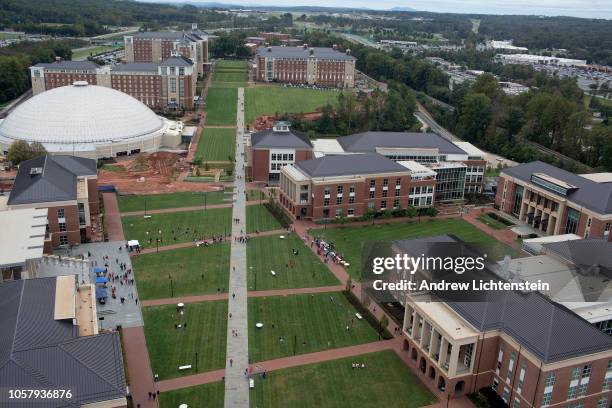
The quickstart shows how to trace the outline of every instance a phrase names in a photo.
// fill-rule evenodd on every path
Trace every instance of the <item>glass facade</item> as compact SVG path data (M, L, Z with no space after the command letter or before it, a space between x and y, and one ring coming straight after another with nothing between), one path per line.
M521 186L517 185L515 191L514 196L514 200L512 210L512 214L518 216L520 213L522 203L522 199L524 190L523 186Z
M579 211L576 210L572 208L568 208L568 212L566 225L566 229L565 233L568 234L572 234L576 232L579 221L580 215Z
M448 168L436 168L433 170L437 172L436 179L437 182L435 192L436 201L440 201L459 200L464 198L464 190L466 171L466 167L450 167Z

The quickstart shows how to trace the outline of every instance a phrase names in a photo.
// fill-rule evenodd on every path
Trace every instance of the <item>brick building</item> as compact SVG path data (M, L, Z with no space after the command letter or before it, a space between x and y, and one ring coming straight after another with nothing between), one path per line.
M370 131L341 137L334 139L322 139L313 141L315 156L319 157L327 155L348 154L379 153L394 161L415 161L433 170L436 174L437 183L436 190L436 202L459 200L463 199L465 194L484 192L484 175L486 168L486 163L484 152L467 142L452 142L434 133L408 132L390 132Z
M468 302L457 299L457 292L449 299L425 292L407 294L403 330L405 336L403 348L409 355L410 366L423 382L430 385L442 400L474 392L484 387L492 387L510 407L564 407L605 408L609 407L610 389L612 382L612 337L605 334L569 310L536 292L498 291L493 299L490 291L472 292ZM422 239L400 241L401 248L415 248ZM490 271L478 276L469 276L470 280L496 278ZM451 238L444 236L431 238Z
M345 53L333 48L309 47L305 45L298 47L274 46L263 46L258 48L256 54L256 80L266 82L277 82L314 85L328 87L353 88L355 83L355 57L351 56L348 48Z
M194 97L196 93L197 74L194 63L188 58L181 56L171 56L158 63L122 63L111 66L101 66L89 61L63 61L59 60L53 63L41 63L30 67L33 92L36 95L47 90L63 86L71 85L76 81L85 81L89 84L103 86L121 91L139 100L152 109L158 111L182 109L190 110L194 108Z
M178 54L183 56L193 61L198 77L208 70L209 62L208 50L209 44L209 40L208 35L198 30L195 26L193 30L182 32L168 31L146 32L142 32L132 35L124 36L124 41L126 56L126 61L130 63L159 63L173 55Z
M501 211L510 214L527 223L536 229L548 235L575 234L584 237L602 238L612 240L610 232L612 221L612 173L601 173L577 175L542 162L538 161L504 169L499 177L495 203Z
M282 206L293 218L319 220L340 217L361 217L369 210L378 211L406 208L410 205L427 207L434 205L435 177L418 175L415 171L404 165L395 162L375 153L356 156L350 155L327 156L299 162L282 167L280 178L280 194L279 201ZM424 200L414 201L418 189L419 199L422 195ZM420 166L415 162L410 162L414 166Z
M288 122L276 122L273 128L251 134L247 143L246 151L247 161L247 175L252 181L270 183L277 183L279 179L281 168L286 165L312 158L312 145L306 134L290 130Z
M25 208L44 208L48 209L44 248L45 252L49 252L54 248L80 244L89 241L92 236L92 219L96 219L100 212L97 184L97 169L95 160L78 157L57 155L39 157L21 163L12 189L9 196L7 205L9 210Z

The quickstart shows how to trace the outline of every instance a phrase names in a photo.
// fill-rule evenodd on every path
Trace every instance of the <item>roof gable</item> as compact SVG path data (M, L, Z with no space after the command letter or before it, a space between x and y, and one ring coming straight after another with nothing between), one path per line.
M338 142L342 145L343 149L348 152L376 152L376 148L437 148L440 154L467 154L456 145L444 138L434 133L406 132L369 131L338 138Z
M272 129L267 129L262 131L251 134L251 146L254 148L283 148L306 149L312 149L312 144L309 139L308 136L303 133L295 131L281 132L275 131Z

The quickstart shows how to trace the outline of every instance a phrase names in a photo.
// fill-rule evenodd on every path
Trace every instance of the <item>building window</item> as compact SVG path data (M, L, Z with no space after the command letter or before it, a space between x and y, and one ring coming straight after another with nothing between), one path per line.
M384 179L383 180L383 186L388 186L389 182L390 181L386 178Z
M570 386L568 389L567 399L572 399L576 398L577 394L578 387L576 386Z
M324 198L323 205L325 206L329 206L330 204L330 199L328 198Z
M393 203L393 208L399 208L400 206L400 201L399 199L395 199Z
M353 204L355 201L355 197L353 196L349 196L349 201L348 199L349 204Z
M370 191L369 194L369 198L374 198L375 196L375 191Z
M520 394L521 394L523 385L524 385L524 380L526 372L526 368L527 368L526 364L521 365L521 369L519 375L519 379L517 388L517 392Z
M580 215L580 213L576 210L572 208L568 208L568 212L566 225L566 229L565 233L568 234L573 234L576 232L579 221Z
M347 215L349 216L353 216L354 214L354 208L350 207L352 208L348 208L347 211Z
M373 208L374 210L375 204L373 201L371 201L369 202L368 203L368 209L372 210Z
M500 349L498 355L498 359L496 367L496 374L500 375L499 374L502 365L504 349L503 343L500 347Z
M65 246L68 245L68 239L67 235L60 235L59 238L59 242L61 246Z
M338 208L335 210L335 214L336 218L342 217L343 213L342 215L342 208Z
M387 208L387 201L385 200L381 200L380 209L382 210Z
M520 402L518 398L515 398L513 404L513 408L520 408Z
M401 178L397 178L395 182L396 188L401 185Z
M588 385L588 381L587 383L580 384L578 392L578 396L580 397L584 397L586 394Z
M370 188L375 188L376 184L376 180L372 179L371 181L370 179Z
M493 378L492 387L491 385L492 389L497 390L498 384L499 386L499 381L495 378Z
M337 194L343 194L343 187L344 186L341 185L337 186Z
M65 218L65 210L64 208L60 208L58 209L57 210L57 217L60 218Z
M324 190L324 196L325 194L327 196L331 194L331 189L328 187L327 186Z
M599 399L598 404L598 408L607 408L607 397L603 397Z
M591 364L588 364L584 366L582 372L582 378L589 378L590 376L592 367Z
M382 193L382 197L387 197L388 195L388 190L383 190Z
M506 380L507 384L508 382L509 384L512 377L515 359L516 357L516 353L513 351L511 354L509 362L507 375Z
M556 379L556 373L554 372L549 372L547 376L545 382L545 388L549 387L553 387L555 383Z
M552 393L553 392L545 392L542 399L542 406L546 406L550 404Z
M343 200L343 197L341 196L337 196L336 199L336 203L337 205L341 205Z
M59 225L59 231L61 232L65 232L67 231L66 224L65 222L60 222Z
M504 388L502 395L502 400L506 403L508 403L509 395L510 392L508 388Z
M354 194L355 192L355 186L350 186L349 189L349 194Z

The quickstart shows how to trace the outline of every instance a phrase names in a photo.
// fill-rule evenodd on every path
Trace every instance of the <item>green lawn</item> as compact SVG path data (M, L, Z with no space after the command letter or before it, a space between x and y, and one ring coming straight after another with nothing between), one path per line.
M242 87L246 86L247 82L247 71L215 71L213 79L212 86L222 86L233 87Z
M494 229L506 229L509 227L508 226L501 222L491 217L486 213L485 213L478 215L477 219L481 222L490 227Z
M220 88L211 88L208 90L208 94L206 102L206 109L207 113L206 120L206 125L236 125L237 95L237 88Z
M205 128L203 131L199 140L196 152L196 157L202 159L202 161L230 161L230 157L234 160L235 156L236 132L236 128Z
M196 294L216 293L219 289L223 290L229 287L230 251L229 242L210 246L192 247L172 250L149 254L142 254L132 258L132 264L137 278L139 296L142 300L172 297L170 276L172 280L173 296L198 295Z
M227 301L212 301L211 302L191 303L185 305L183 315L178 314L175 305L148 307L142 308L146 340L153 373L159 375L159 379L164 379L224 368L225 364L227 320ZM184 365L192 365L191 369L179 371L178 367ZM175 324L184 324L188 326L179 329L175 328ZM196 353L198 354L197 359L198 370L196 372Z
M256 377L255 388L251 390L250 407L280 408L284 407L301 408L314 407L341 408L349 406L356 407L406 407L413 408L430 405L436 401L434 397L392 350L380 352L279 370L268 373L267 378ZM351 364L357 362L365 364L365 368L353 369Z
M220 60L215 63L215 69L218 70L246 70L247 68L247 61L245 60Z
M331 293L249 298L248 308L249 324L249 355L254 362L308 353L369 342L378 340L378 333L367 321L354 318L356 311L341 292L331 292ZM260 321L265 326L260 329L254 326ZM280 341L281 336L285 341Z
M267 231L271 230L282 229L281 225L278 221L268 210L262 203L258 205L251 205L246 207L246 211L247 233L254 233L257 231Z
M319 229L311 231L312 237L321 236L328 242L334 243L337 249L351 265L347 270L353 278L359 280L361 273L361 254L362 244L366 242L388 241L446 234L453 234L464 241L474 243L486 243L490 245L489 258L502 259L505 253L510 253L513 257L517 254L513 249L489 236L464 220L458 219L448 219L444 220L432 220L420 222L416 221L383 225L370 225L366 226L326 229Z
M123 228L126 239L131 240L138 239L142 248L155 247L157 238L161 239L159 246L169 245L184 242L190 242L203 236L209 238L213 235L229 234L231 229L231 208L222 208L205 210L166 213L153 215L147 220L141 215L122 217Z
M130 195L118 196L120 212L144 211L145 205L147 210L188 207L193 206L210 205L231 203L231 195L220 191L218 192L180 192L163 194L145 195ZM223 201L227 199L230 201Z
M305 246L300 238L296 234L291 234L282 239L277 236L260 237L252 238L247 245L248 285L249 290L263 290L287 288L297 288L336 285L340 283L324 264ZM292 249L298 250L298 255L293 255ZM277 275L272 275L270 271L275 271Z
M328 103L333 104L335 103L339 94L337 91L294 88L283 87L279 86L263 86L259 87L253 87L245 89L245 117L246 123L252 123L258 116L265 115L272 115L276 113L297 113L314 111L318 107L324 106Z
M247 201L251 201L266 200L266 196L264 192L261 190L247 190Z
M161 393L159 397L160 408L177 408L181 404L186 404L190 407L215 408L223 408L225 391L223 382L215 382L202 385Z

